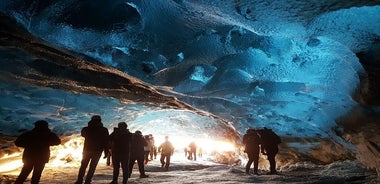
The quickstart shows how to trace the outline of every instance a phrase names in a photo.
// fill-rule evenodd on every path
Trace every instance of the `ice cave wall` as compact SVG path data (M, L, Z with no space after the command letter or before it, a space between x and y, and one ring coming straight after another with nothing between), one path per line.
M282 0L274 2L259 1L114 1L100 7L101 2L77 1L4 1L1 5L1 10L14 18L33 34L53 44L93 57L106 64L157 86L160 92L172 95L193 106L215 114L230 121L239 132L243 132L248 127L258 127L269 126L285 137L319 139L323 138L332 139L344 145L343 141L330 129L337 127L336 119L352 111L359 104L353 98L361 79L367 74L355 53L365 53L378 41L380 33L380 9L378 1L313 1L303 2ZM168 86L175 91L171 91L159 86ZM91 12L99 12L95 16Z
M97 114L101 115L105 126L111 131L120 121L127 121L131 131L139 130L147 134L153 134L160 138L164 135L170 135L174 140L178 137L187 140L195 138L228 141L232 142L237 139L238 133L228 122L212 114L194 108L180 101L174 97L161 94L150 85L102 64L97 61L80 54L64 49L55 47L32 35L14 21L5 15L0 13L0 24L3 29L0 32L0 59L1 65L6 67L0 67L0 88L1 92L0 103L5 105L0 108L1 129L0 134L0 142L2 146L0 153L0 159L4 155L11 154L18 150L10 140L21 133L32 128L35 121L43 118L48 121L52 130L62 136L63 140L68 141L72 138L77 139L80 133L81 128L85 126L92 115Z

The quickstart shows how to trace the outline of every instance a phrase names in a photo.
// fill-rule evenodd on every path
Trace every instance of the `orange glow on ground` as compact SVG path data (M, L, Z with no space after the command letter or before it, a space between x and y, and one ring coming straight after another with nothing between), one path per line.
M80 165L80 163L82 156L84 138L80 137L73 137L68 141L58 146L55 146L51 147L51 157L49 163L46 165L49 165L53 167L56 166L64 166L62 165L71 166L75 166Z
M64 142L60 145L51 147L51 156L49 161L46 166L49 167L59 167L63 166L68 167L79 167L82 156L83 147L83 143L84 139L79 136L75 137L71 137L68 141ZM175 148L175 152L183 152L184 148L190 144L193 140L196 143L198 148L201 147L204 155L209 155L214 152L218 152L220 153L228 151L234 151L236 147L232 143L223 141L206 139L195 139L190 137L182 136L170 136L169 139L173 144ZM0 172L5 173L21 169L23 164L21 158L22 152L9 155L4 157L0 159ZM159 146L164 140L164 136L157 135L155 139L156 146ZM102 158L99 162L103 162Z
M21 167L22 167L23 163L22 160L21 153L14 153L14 154L3 156L5 157L0 158L0 173L6 173L11 172Z

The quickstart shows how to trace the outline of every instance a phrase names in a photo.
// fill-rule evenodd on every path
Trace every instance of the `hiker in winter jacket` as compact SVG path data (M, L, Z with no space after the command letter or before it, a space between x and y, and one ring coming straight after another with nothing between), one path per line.
M279 150L277 145L281 143L281 140L279 136L274 132L272 130L265 127L264 128L259 130L259 134L261 138L262 142L261 150L262 154L267 155L267 158L270 164L270 172L267 174L277 174L276 168L276 164L275 157Z
M161 144L158 148L158 152L161 152L161 156L160 161L162 165L160 166L165 168L163 169L167 172L170 164L170 159L174 151L174 148L171 142L168 139L170 138L167 136L165 136L165 142Z
M106 159L108 153L108 138L109 134L108 129L104 127L101 121L101 117L98 115L94 115L88 123L88 126L83 128L81 131L81 135L85 138L80 169L79 168L78 176L77 180L75 184L83 184L83 179L87 166L90 164L85 181L85 184L90 184L96 168L103 151Z
M249 174L250 168L252 163L254 163L254 174L258 174L258 165L260 149L261 140L256 130L251 128L247 130L245 135L243 137L243 143L245 146L245 150L243 150L247 153L248 157L248 161L246 165L246 174Z
M131 151L129 167L129 176L131 176L131 175L135 161L137 161L140 175L140 178L145 178L149 176L145 174L144 163L144 146L146 146L148 145L141 131L137 130L132 136L131 145Z
M116 184L118 183L118 179L120 167L121 166L123 174L123 184L126 184L128 180L129 174L129 168L130 150L130 146L132 133L127 129L127 124L124 122L120 122L119 124L118 122L118 127L115 131L111 133L110 138L112 155L113 173L113 179L111 183L112 184Z
M15 145L19 147L23 147L24 149L23 155L22 159L24 164L20 173L18 177L15 182L15 184L20 184L24 182L33 169L33 174L31 179L31 183L35 184L39 183L43 169L44 169L45 165L49 160L50 154L50 146L59 145L61 142L60 138L48 128L48 122L43 120L35 121L35 127L30 131L28 131L20 135L15 141Z

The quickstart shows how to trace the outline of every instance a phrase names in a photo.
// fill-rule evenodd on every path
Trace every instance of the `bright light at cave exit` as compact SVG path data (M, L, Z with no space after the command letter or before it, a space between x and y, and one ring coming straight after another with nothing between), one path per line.
M80 137L71 137L68 141L64 141L61 145L51 147L51 157L49 163L47 163L47 167L74 166L79 167L82 156L83 144L84 138ZM168 138L173 144L175 148L175 154L183 154L184 148L190 144L193 140L196 143L198 148L201 147L203 151L203 155L210 155L216 152L221 153L235 150L234 144L225 141L206 139L199 139L191 138L191 136L177 136L173 135ZM0 172L4 173L9 172L15 171L23 165L21 158L21 153L11 154L0 159ZM164 140L165 136L161 135L157 135L155 138L155 145L158 147Z
M171 135L173 136L169 136L169 141L172 142L172 143L175 148L175 152L184 152L184 148L188 146L191 142L195 142L197 146L197 148L202 148L203 153L206 154L210 154L213 152L218 152L220 153L228 151L234 151L235 149L235 145L230 142L225 141L208 139L204 138L193 138L190 136L181 136ZM155 142L156 146L159 146L163 141L164 143L164 136L158 135L160 136L155 136Z

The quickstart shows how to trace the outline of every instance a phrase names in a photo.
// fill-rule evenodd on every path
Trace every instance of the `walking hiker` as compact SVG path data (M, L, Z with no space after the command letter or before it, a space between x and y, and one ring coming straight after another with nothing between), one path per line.
M118 179L120 167L121 165L123 175L123 179L122 183L125 184L127 183L129 175L129 170L130 148L130 143L132 134L131 133L127 128L127 124L125 122L122 122L118 123L118 128L113 131L109 137L111 145L112 157L111 156L113 168L113 179L111 183L112 184L116 184L118 183Z
M189 154L188 158L189 160L193 160L196 161L196 156L197 146L195 142L194 141L190 143L189 146L188 145L190 152L189 150Z
M145 174L144 163L144 146L146 146L148 145L146 141L141 132L142 131L137 130L132 136L131 147L131 153L129 167L129 177L130 177L132 172L135 161L137 161L140 175L140 178L146 178L149 176Z
M161 164L161 167L163 167L165 171L169 171L168 170L170 164L170 160L172 155L174 151L174 148L172 144L169 140L169 137L167 136L165 136L165 142L161 144L158 148L158 151L161 152L161 156L160 160Z
M80 134L85 138L80 169L79 170L77 180L75 184L82 184L86 169L89 164L90 164L85 181L85 184L90 184L96 168L103 151L106 159L108 153L108 139L109 133L107 128L103 127L101 120L101 116L97 115L93 115L88 123L88 126L83 128Z

